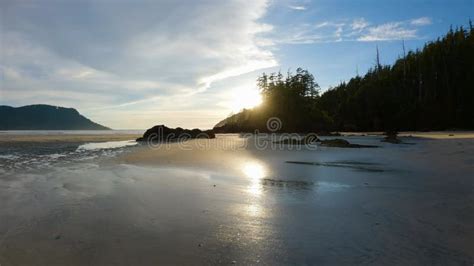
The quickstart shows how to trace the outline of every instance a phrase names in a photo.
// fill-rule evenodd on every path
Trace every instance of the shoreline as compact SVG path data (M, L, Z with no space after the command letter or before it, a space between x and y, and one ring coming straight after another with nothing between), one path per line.
M98 142L117 141L134 140L142 135L139 134L115 132L107 134L94 134L88 133L72 134L68 134L69 132L62 131L57 133L55 132L51 134L35 134L29 132L25 134L18 134L18 132L4 133L0 134L0 143L35 142L43 143L50 142Z
M137 130L137 133L132 133L129 131L112 131L105 134L101 131L94 132L94 131L89 132L81 130L76 131L0 131L0 143L9 142L100 142L113 141L134 140L143 136L143 133L138 133L142 131ZM409 137L429 139L474 139L474 131L433 131L429 132L413 131L402 131L398 133L398 137ZM385 132L379 131L369 132L346 132L340 131L341 137L362 136L383 136ZM230 135L237 134L239 133L219 133L216 135Z
M474 131L430 131L426 132L420 131L402 131L398 132L398 137L413 137L417 138L436 139L474 139ZM342 136L346 137L351 136L384 136L384 132L380 131L376 131L372 132L339 132Z

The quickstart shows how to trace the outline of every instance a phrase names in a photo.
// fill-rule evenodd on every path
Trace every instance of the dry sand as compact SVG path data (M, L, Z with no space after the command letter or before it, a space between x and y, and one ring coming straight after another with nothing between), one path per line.
M401 131L400 136L408 136L424 138L431 139L474 139L474 132L470 131L438 131L436 132L402 132Z
M414 137L430 139L474 139L474 131L433 131L429 132L413 131L403 131L398 134L401 137ZM384 134L384 132L340 132L344 135L362 136L369 135L376 136L380 136Z

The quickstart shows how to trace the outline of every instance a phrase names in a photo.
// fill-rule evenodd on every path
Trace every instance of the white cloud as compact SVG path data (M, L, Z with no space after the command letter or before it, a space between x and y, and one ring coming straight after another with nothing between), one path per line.
M431 25L432 23L431 18L427 17L419 17L421 18L413 19L410 21L410 24L414 25L419 26Z
M339 22L323 21L325 22L316 23L314 27L315 29L331 27L338 28L343 27L347 24L343 22Z
M285 32L280 32L280 36L274 37L275 42L279 43L296 44L305 44L322 43L346 41L386 41L406 39L406 40L419 38L418 34L418 30L421 24L426 22L418 19L403 21L389 22L377 25L372 24L364 18L358 18L352 20L326 21L310 24L305 23L288 28ZM417 21L414 25L413 21Z
M357 40L362 41L385 41L407 39L413 39L417 37L417 30L404 27L404 25L400 22L392 22L384 24L368 28L368 31L358 38Z
M354 19L351 25L352 30L359 31L361 31L366 28L370 24L363 18L357 18L359 19Z
M291 9L295 10L299 10L300 11L306 10L306 7L301 5L289 5L288 7Z
M237 0L223 1L218 0L200 1L144 1L139 4L126 0L112 4L106 0L82 0L77 2L50 1L42 3L34 1L27 2L0 2L2 10L8 5L9 13L3 11L0 26L2 37L2 58L0 65L3 78L0 82L1 104L21 105L35 103L50 103L74 107L84 111L105 107L121 108L123 121L129 118L126 114L138 108L145 112L162 110L181 112L185 111L199 113L199 110L217 108L213 99L222 92L206 93L216 82L253 71L278 65L272 51L273 41L264 36L273 30L273 26L260 22L268 7L268 0L242 1ZM109 123L113 112L91 112L91 116L111 127L122 127L120 123ZM177 119L171 126L185 126L190 122ZM210 127L216 121L208 120L207 124L194 126ZM164 101L172 99L175 104L165 105ZM157 124L162 117L155 117ZM136 127L148 127L142 124Z

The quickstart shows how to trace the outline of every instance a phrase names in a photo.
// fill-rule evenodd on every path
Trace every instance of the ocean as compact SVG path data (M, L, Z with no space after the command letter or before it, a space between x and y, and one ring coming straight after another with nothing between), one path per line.
M73 130L69 131L0 131L0 171L21 170L32 170L42 168L48 168L54 165L69 162L91 160L101 157L109 157L114 156L124 151L123 147L137 145L132 135L141 135L143 131L139 130L110 130L98 131ZM113 138L126 139L115 141L102 141L105 139L115 139Z

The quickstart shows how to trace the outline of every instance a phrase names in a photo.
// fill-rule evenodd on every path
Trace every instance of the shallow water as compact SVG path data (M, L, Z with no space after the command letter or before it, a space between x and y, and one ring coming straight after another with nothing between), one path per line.
M127 134L142 134L145 130L10 130L4 131L6 130L0 130L0 136L5 135L14 135L18 136L27 135L106 135Z
M208 143L199 145L203 140L192 141L185 149L177 144L152 148L145 146L111 147L108 143L96 149L77 149L85 143L61 143L0 145L0 160L3 164L0 181L0 265L59 265L216 264L321 264L325 265L358 264L405 264L472 265L474 256L474 184L473 176L474 140L432 140L410 139L416 145L396 145L380 142L380 137L348 137L349 141L359 144L376 144L382 147L374 149L319 148L315 150L296 150L292 147L259 149L252 138L243 138L238 135L222 135ZM36 164L27 158L41 161L44 156L50 164Z
M124 148L122 147L134 146L138 144L136 141L132 140L128 140L124 141L112 141L106 142L92 143L88 143L80 145L80 146L76 149L80 151L85 150L96 150L111 149Z

